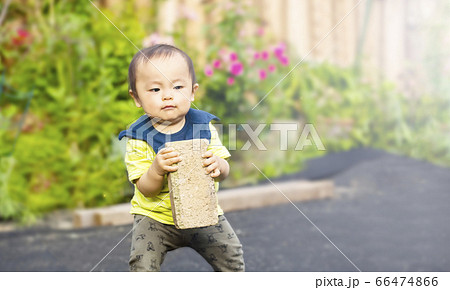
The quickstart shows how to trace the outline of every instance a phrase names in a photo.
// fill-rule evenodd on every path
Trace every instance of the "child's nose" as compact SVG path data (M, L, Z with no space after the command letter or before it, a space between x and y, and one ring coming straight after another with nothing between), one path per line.
M169 100L173 99L173 98L170 92L164 92L163 96L163 100Z

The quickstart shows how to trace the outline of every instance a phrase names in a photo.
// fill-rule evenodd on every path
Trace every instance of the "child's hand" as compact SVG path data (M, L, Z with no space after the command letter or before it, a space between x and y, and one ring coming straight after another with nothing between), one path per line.
M206 159L203 162L203 166L206 167L206 174L211 174L209 175L213 178L219 177L221 173L220 168L219 157L214 155L211 151L207 151L201 156Z
M170 148L165 148L159 151L155 158L154 162L152 164L153 169L155 170L158 175L163 176L168 173L170 172L174 172L178 170L178 168L175 164L181 161L183 159L179 156L180 154L172 148L170 147L169 147Z

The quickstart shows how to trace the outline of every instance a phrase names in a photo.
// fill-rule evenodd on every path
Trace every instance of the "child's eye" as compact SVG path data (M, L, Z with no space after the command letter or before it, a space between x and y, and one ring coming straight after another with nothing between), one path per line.
M183 86L175 86L174 89L179 90L183 88Z
M161 89L157 88L153 88L148 91L152 92L157 92Z

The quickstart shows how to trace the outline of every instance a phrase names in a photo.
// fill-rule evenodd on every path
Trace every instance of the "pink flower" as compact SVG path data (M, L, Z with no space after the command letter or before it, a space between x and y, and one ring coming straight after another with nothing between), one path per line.
M207 65L204 70L205 75L209 77L213 75L213 70L211 66L209 65Z
M264 34L264 28L263 27L259 27L257 30L257 35L259 36L263 36Z
M276 48L275 46L274 52L275 56L279 58L282 57L286 49L286 44L282 42L283 43L280 43Z
M227 50L223 48L221 48L218 53L219 53L219 57L223 62L227 62L229 60L229 56Z
M254 59L256 60L260 58L260 53L258 52L257 51L254 55Z
M270 64L268 68L269 72L274 72L276 69L275 65L272 64L271 66Z
M229 77L227 80L227 84L231 86L232 85L234 84L235 80L233 77Z
M237 61L238 57L237 53L233 52L232 53L231 52L229 56L230 58L230 59L232 62Z
M222 48L221 48L218 53L220 53L218 54L222 57L225 56L227 52L226 49Z
M269 53L267 51L263 51L261 54L263 60L267 60L269 56Z
M173 38L170 36L162 36L155 32L148 36L143 40L143 47L149 47L158 44L168 44L173 45L174 43Z
M13 37L12 40L13 44L17 46L23 45L27 39L30 35L28 31L24 29L18 29L17 32L17 36Z
M283 56L279 57L279 59L280 63L284 66L287 66L289 64L289 60L286 56Z
M283 55L284 51L282 48L278 47L274 49L274 53L276 57L281 57Z
M217 59L213 61L213 67L217 69L221 67L221 61L218 59Z
M29 36L29 32L27 30L23 29L18 29L17 32L18 36L22 38L25 38Z
M230 73L233 75L238 76L236 75L241 75L243 72L243 67L242 63L238 62L234 62L236 63L232 63L230 67Z
M266 79L267 75L267 73L264 69L260 69L259 72L259 76L260 80L262 80Z

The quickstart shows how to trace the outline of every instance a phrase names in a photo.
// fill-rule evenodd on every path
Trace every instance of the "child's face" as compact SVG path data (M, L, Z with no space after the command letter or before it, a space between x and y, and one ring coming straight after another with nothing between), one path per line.
M158 122L167 121L173 126L184 122L184 118L190 108L190 104L194 99L194 94L198 87L198 84L192 85L192 81L187 64L184 58L178 54L172 55L174 56L153 58L147 61L138 64L136 71L136 88L138 95L136 97L130 89L130 94L133 98L137 107L142 107L145 112L148 116L157 118Z

